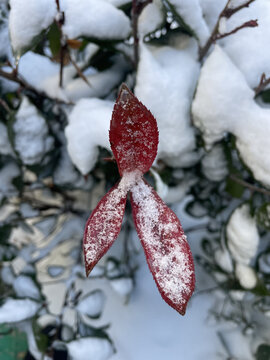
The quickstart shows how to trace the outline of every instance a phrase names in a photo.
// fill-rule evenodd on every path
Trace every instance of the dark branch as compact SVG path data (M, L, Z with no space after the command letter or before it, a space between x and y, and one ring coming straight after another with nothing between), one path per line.
M137 69L139 58L139 45L138 26L138 19L145 6L152 2L152 0L132 0L132 29L134 41L134 63L135 69Z
M247 2L242 4L237 7L233 8L228 8L228 7L223 11L223 15L222 16L227 18L227 19L231 17L234 14L240 10L246 7L249 7L250 4L256 0L250 0L248 1Z
M199 60L202 61L204 57L207 53L211 46L215 41L235 33L239 30L246 27L253 27L258 26L257 20L252 20L248 21L230 32L224 34L220 34L219 31L220 20L224 17L228 19L229 18L234 14L245 7L248 7L254 0L250 0L243 4L237 7L233 8L229 8L229 5L231 0L228 0L224 8L220 14L217 21L215 26L209 38L206 43L199 51Z
M252 192L258 192L263 194L267 196L270 196L270 191L266 190L268 189L261 188L257 186L253 185L246 181L239 178L233 174L231 174L229 175L230 179L239 184L248 189Z
M249 27L257 27L258 25L257 18L256 20L252 20L248 21L237 27L231 31L226 33L220 34L216 34L214 41L217 40L218 40L231 35L237 32L241 29Z
M264 72L261 76L260 82L258 86L254 89L255 93L255 97L256 97L265 89L268 84L270 84L270 77L268 78L267 79L265 73Z

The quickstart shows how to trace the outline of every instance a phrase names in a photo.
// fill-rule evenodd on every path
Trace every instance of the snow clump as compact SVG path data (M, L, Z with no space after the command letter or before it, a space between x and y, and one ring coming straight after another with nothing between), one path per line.
M255 219L250 214L249 204L243 204L234 211L229 220L226 230L228 242L228 247L234 260L236 261L236 275L241 285L245 288L249 289L254 287L257 283L255 272L249 265L251 261L256 254L259 242L259 235Z
M15 122L13 128L15 135L15 148L24 164L31 165L38 163L42 160L44 156L48 151L52 149L53 143L53 138L50 136L48 136L48 127L43 117L38 114L36 107L31 104L27 98L23 98L21 105L17 113Z

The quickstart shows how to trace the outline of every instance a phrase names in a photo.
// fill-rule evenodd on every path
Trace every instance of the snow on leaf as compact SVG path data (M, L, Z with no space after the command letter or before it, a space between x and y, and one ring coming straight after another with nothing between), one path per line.
M144 249L148 264L161 295L165 301L182 315L185 314L187 303L193 292L195 284L194 266L191 252L179 220L172 210L167 207L152 187L147 184L144 180L140 180L131 190L131 201L134 221L140 239Z
M95 265L108 250L116 239L120 231L125 209L127 193L137 177L136 173L126 174L121 180L120 183L113 187L101 200L90 216L86 224L83 243L84 250L85 264L87 277Z
M126 172L139 171L143 174L149 170L157 154L158 138L158 130L156 121L151 113L130 91L123 83L113 111L110 129L110 141L112 150L117 162L121 177Z

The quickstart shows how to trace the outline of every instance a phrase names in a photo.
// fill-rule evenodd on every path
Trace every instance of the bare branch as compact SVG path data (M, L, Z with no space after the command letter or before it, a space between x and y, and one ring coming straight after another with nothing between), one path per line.
M268 189L261 188L257 186L253 185L248 182L244 180L239 178L233 174L231 174L229 175L230 179L239 184L248 189L252 192L258 192L263 194L267 196L270 196L270 191L266 190Z
M265 73L264 72L261 76L260 82L258 86L254 89L255 93L255 97L256 97L265 89L268 84L270 84L270 77L268 78L267 79Z
M248 21L230 32L224 34L220 34L219 31L220 20L224 17L228 19L229 18L234 14L245 7L248 7L254 0L250 0L243 4L237 7L233 8L229 8L229 5L231 0L228 0L224 8L220 14L217 21L215 26L209 38L206 43L199 51L199 60L202 61L204 57L207 53L211 46L215 41L235 33L239 30L246 27L253 27L258 26L257 20L252 20Z
M227 19L231 17L234 14L240 10L246 7L249 7L250 4L256 0L250 0L248 1L247 2L242 4L237 7L233 8L229 8L227 7L224 12L223 10L223 14L222 16L227 18Z
M145 6L152 2L152 0L132 0L132 29L134 41L134 65L136 69L137 69L139 58L139 45L138 26L138 19Z
M226 33L220 34L216 34L214 41L217 40L221 39L237 32L241 29L249 27L257 27L258 25L257 18L256 20L252 20L248 21L237 27L231 31Z
M76 70L78 74L85 82L90 88L91 86L91 85L87 78L86 77L82 72L81 70L76 63L72 58L70 54L68 54L69 58L70 61Z

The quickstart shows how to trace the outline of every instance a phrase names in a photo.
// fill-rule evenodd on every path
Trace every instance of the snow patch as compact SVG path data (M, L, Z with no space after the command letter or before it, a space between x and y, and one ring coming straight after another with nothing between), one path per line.
M82 99L77 102L69 116L69 123L65 129L65 133L67 140L67 148L71 159L74 164L80 171L84 175L88 173L94 166L98 156L98 146L100 146L110 150L108 131L109 132L110 121L113 108L113 102L92 98L94 99Z
M241 158L252 171L255 178L270 187L270 151L269 146L270 124L269 119L270 113L269 109L260 107L254 100L254 93L249 87L243 75L231 61L224 51L219 46L215 46L215 49L207 59L202 68L197 89L195 98L192 105L192 109L194 124L202 131L207 149L210 149L215 142L221 140L228 131L236 136L236 145L240 153Z
M77 340L72 341L69 343L67 345L68 350L71 360L88 360L92 358L96 360L107 360L113 354L113 350L112 346L108 340L100 338L90 337L92 338L84 338Z
M31 45L31 43L36 36L38 35L52 23L56 14L56 2L53 0L38 0L40 1L32 0L10 0L10 7L11 7L9 19L9 27L12 46L15 52L20 53L26 48Z
M53 138L48 135L48 128L46 123L43 117L39 115L37 109L31 104L30 104L29 100L25 97L22 102L16 116L16 120L14 123L13 127L15 135L15 148L20 155L20 157L24 164L32 165L40 162L46 153L52 148L53 144Z
M183 48L179 49L170 46L156 47L141 44L141 52L136 84L135 93L139 99L152 113L156 119L158 124L160 139L157 158L167 161L170 165L177 166L190 166L198 157L194 154L195 144L195 139L193 130L190 124L190 108L199 70L199 65L195 58L196 49L193 41L183 36L180 40Z
M62 27L64 33L68 38L72 39L84 36L85 37L101 39L125 39L129 34L131 30L129 18L120 10L116 8L111 4L104 0L82 0L78 1L70 0L63 0L61 4L61 9L65 14L65 22L63 28Z
M10 323L19 322L25 320L34 316L37 312L41 305L29 299L17 300L9 298L6 301L0 308L0 323Z

